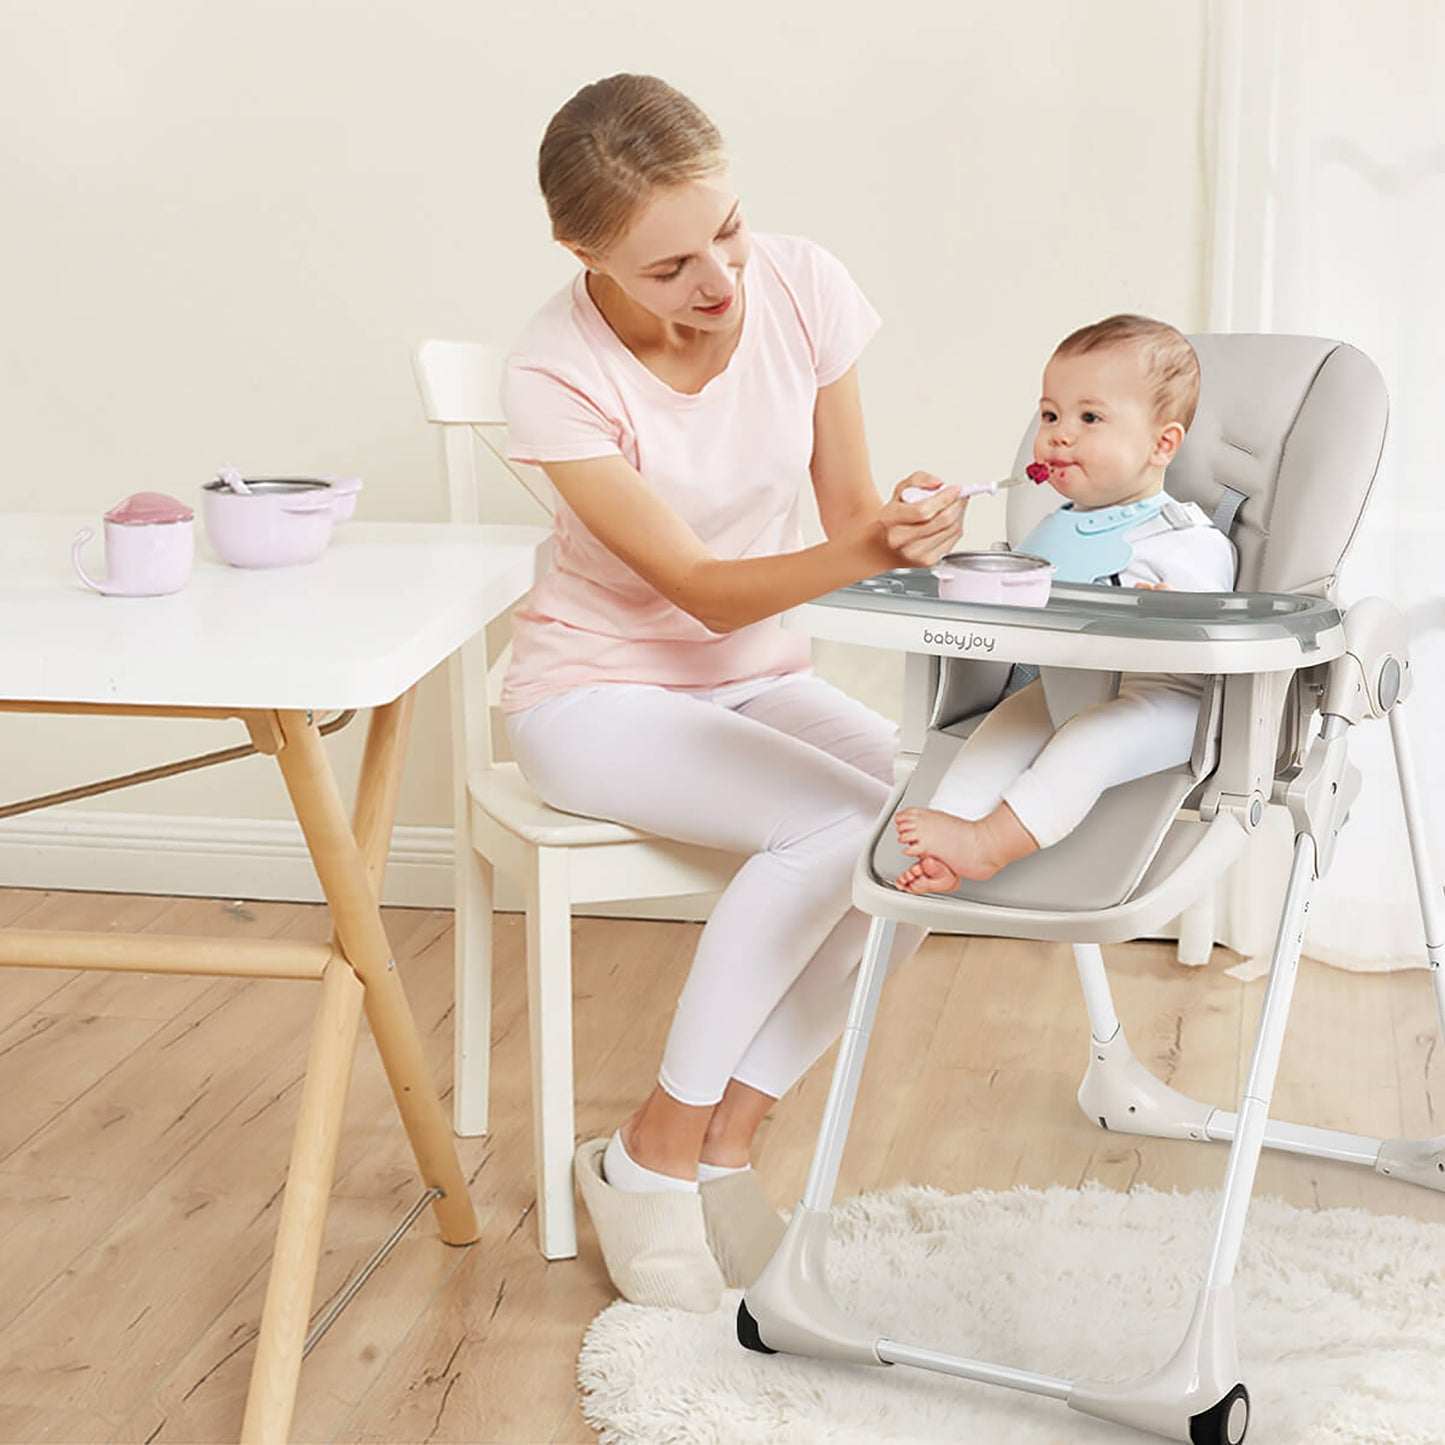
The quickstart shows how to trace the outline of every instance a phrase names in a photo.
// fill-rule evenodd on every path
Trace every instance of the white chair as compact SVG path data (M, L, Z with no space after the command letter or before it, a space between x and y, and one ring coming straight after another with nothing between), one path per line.
M573 1099L571 915L574 906L711 893L722 888L743 860L735 855L665 840L624 826L556 811L536 798L515 764L494 759L492 737L495 694L508 649L489 667L486 637L480 637L453 658L451 679L456 835L454 1069L454 1128L463 1136L487 1133L494 868L524 889L538 1227L540 1250L550 1260L577 1254L571 1162L574 1146ZM456 523L495 520L482 495L490 479L517 481L550 517L553 501L550 485L540 470L508 462L499 396L501 349L480 344L427 339L415 351L414 368L427 419L441 429L449 518ZM496 464L479 468L478 440Z

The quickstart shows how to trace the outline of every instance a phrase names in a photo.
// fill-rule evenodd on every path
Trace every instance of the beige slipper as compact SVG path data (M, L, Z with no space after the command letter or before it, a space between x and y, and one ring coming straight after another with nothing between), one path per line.
M581 1196L592 1221L610 1278L624 1299L643 1305L681 1308L707 1314L718 1308L724 1286L723 1276L709 1250L700 1195L692 1192L629 1192L609 1186L602 1173L602 1161L609 1139L587 1140L577 1148L574 1165Z
M754 1282L775 1251L785 1231L785 1222L769 1201L754 1170L749 1169L700 1184L700 1191L708 1244L729 1287L746 1289Z

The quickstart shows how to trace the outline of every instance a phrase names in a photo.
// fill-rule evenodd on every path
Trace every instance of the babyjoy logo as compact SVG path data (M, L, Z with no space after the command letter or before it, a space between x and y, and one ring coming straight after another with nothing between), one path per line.
M962 653L968 653L980 650L989 653L994 650L996 639L976 632L956 633L951 630L943 630L935 631L925 627L923 631L923 641L925 645L951 647Z

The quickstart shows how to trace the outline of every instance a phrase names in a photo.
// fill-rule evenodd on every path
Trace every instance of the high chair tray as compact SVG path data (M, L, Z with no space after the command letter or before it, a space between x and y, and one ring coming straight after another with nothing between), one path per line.
M784 626L811 636L901 651L1109 671L1244 673L1293 670L1327 662L1343 653L1344 637L1339 610L1329 601L1288 593L1201 593L1056 583L1044 608L942 601L936 578L929 569L897 569L832 592L782 614Z

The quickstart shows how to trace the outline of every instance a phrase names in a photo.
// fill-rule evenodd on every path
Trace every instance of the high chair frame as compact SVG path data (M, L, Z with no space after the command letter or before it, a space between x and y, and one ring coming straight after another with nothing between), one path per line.
M1236 1351L1232 1289L1257 1164L1262 1147L1361 1164L1397 1179L1445 1191L1445 1138L1383 1140L1268 1118L1312 892L1327 869L1360 781L1346 754L1350 730L1361 722L1388 719L1442 1036L1445 1031L1445 914L1430 857L1402 710L1412 683L1405 622L1389 602L1370 597L1346 609L1310 592L1190 594L1057 586L1045 610L943 603L930 574L901 571L831 594L787 617L800 631L908 651L914 687L903 738L917 771L895 790L854 875L853 902L873 917L807 1183L778 1250L738 1307L738 1338L745 1347L870 1365L903 1364L1054 1398L1072 1409L1194 1445L1240 1445L1250 1424L1250 1403ZM1091 1027L1091 1053L1078 1097L1084 1113L1106 1130L1230 1144L1202 1289L1189 1328L1174 1355L1150 1376L1123 1384L1062 1379L875 1335L840 1311L825 1280L829 1211L896 925L902 921L969 933L1070 941L1080 977ZM1059 670L1059 682L1122 670L1204 674L1215 680L1206 690L1194 766L1106 793L1074 837L953 896L916 897L890 886L901 858L891 837L893 815L928 763L933 744L954 725L939 709L966 656ZM1237 1110L1228 1112L1189 1098L1158 1080L1133 1056L1112 1002L1099 945L1158 932L1209 887L1259 827L1268 806L1286 809L1294 827L1293 858L1248 1075ZM1068 875L1070 842L1080 861L1132 806L1153 821L1119 888L1052 908L1040 902L1039 889Z

